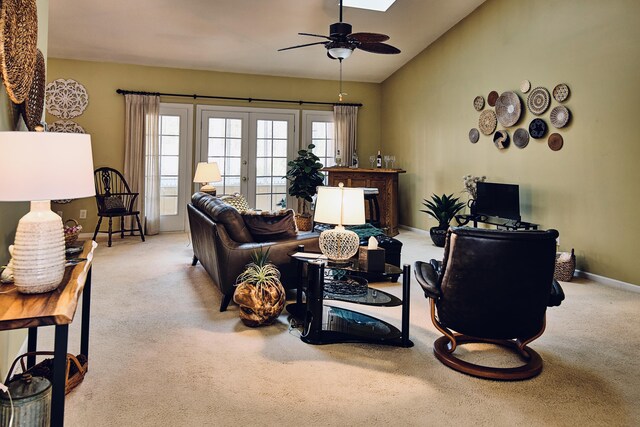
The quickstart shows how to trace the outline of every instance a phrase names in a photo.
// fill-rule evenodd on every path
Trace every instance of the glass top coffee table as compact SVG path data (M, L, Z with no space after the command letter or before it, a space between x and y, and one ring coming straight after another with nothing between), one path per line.
M302 321L303 329L301 339L309 344L325 344L351 342L373 343L405 347L410 347L414 345L409 338L409 307L410 267L406 264L403 269L389 264L385 264L385 272L375 274L392 276L403 275L403 299L369 286L364 278L368 272L360 268L356 260L346 265L335 266L311 254L305 253L302 257L298 252L289 255L298 262L298 276L299 284L297 303L288 305L287 310L296 318ZM402 325L400 329L384 321L363 313L331 305L325 303L333 300L363 305L387 307L402 306ZM353 293L344 292L342 284L348 279L353 287L357 289ZM302 302L302 292L306 293L306 302ZM364 289L358 289L364 283Z

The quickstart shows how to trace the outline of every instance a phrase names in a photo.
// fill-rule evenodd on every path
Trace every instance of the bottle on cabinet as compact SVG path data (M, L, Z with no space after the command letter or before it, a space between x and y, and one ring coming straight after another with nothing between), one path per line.
M359 166L359 159L357 154L354 150L352 157L351 168L358 168Z
M376 166L377 168L381 168L382 166L382 158L380 150L379 149L377 154L376 161Z
M342 158L339 148L336 152L335 160L336 166L342 166Z

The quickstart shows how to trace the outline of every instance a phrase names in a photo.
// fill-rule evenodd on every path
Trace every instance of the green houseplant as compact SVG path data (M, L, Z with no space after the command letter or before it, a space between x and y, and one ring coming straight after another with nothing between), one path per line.
M437 194L433 194L430 200L424 199L423 204L427 209L421 210L434 218L438 221L438 226L430 228L430 235L434 244L439 247L443 247L445 243L447 230L451 221L459 211L463 209L465 204L452 194L439 196Z
M323 185L324 179L324 175L319 171L323 166L319 159L313 152L314 145L310 144L307 149L302 149L298 151L298 157L288 162L288 169L285 177L289 182L288 193L298 199L298 208L296 218L300 230L307 231L311 229L311 223L310 204L313 200L313 196L317 193L316 187Z
M276 266L269 262L269 248L264 253L261 247L260 251L255 251L252 255L252 261L237 278L233 299L240 307L240 319L248 326L253 327L270 324L279 316L283 309L286 299L285 290L280 281L280 273Z

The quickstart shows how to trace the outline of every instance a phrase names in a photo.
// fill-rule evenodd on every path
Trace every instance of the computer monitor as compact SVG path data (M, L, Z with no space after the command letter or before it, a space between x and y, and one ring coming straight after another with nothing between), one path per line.
M484 215L516 220L520 221L519 185L484 182L477 182L477 197L474 207L474 213L480 215Z

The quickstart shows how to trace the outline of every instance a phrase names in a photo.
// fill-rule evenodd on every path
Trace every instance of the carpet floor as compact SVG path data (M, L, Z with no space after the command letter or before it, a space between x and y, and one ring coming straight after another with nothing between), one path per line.
M549 309L547 331L530 346L541 354L545 366L540 376L524 382L498 382L478 379L455 372L435 360L431 346L439 334L429 320L428 303L412 276L411 325L410 336L415 345L412 349L360 344L308 345L299 340L300 332L289 327L286 311L274 325L255 329L245 327L238 318L238 307L232 304L224 314L218 311L221 296L200 264L191 267L192 251L187 233L152 236L144 244L135 238L116 239L111 249L102 240L96 251L93 272L89 371L83 383L67 396L65 423L70 426L291 426L310 425L335 426L394 425L420 426L475 425L498 426L640 426L640 329L640 293L609 287L579 278L563 285L567 297L561 306ZM398 237L404 243L403 262L442 257L442 249L433 247L427 235L404 230ZM359 306L355 308L399 325L401 308L378 308ZM463 351L471 360L501 359L489 346L469 346ZM70 329L70 353L78 350L80 322L79 314ZM40 349L51 345L53 328L42 328ZM401 283L379 284L379 288L401 297Z

